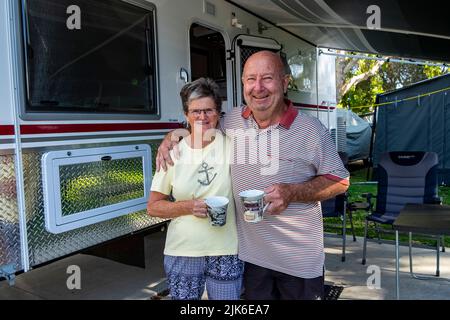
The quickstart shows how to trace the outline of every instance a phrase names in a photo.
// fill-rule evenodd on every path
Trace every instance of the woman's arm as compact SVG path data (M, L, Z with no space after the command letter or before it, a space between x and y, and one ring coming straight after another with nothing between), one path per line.
M147 205L147 213L151 216L163 218L174 218L185 215L193 215L198 217L203 218L207 217L207 211L205 202L202 200L188 200L172 202L167 200L169 196L159 192L152 191Z

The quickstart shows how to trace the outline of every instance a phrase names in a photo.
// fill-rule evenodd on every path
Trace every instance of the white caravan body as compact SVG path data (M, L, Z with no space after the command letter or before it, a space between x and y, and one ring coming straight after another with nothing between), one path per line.
M147 216L145 206L152 175L152 156L161 139L168 131L182 126L184 119L179 96L180 88L195 76L214 76L223 90L223 111L228 111L242 103L240 74L245 55L264 48L281 52L294 72L288 96L298 108L318 118L331 130L336 130L336 104L334 58L318 55L315 46L249 12L226 1L212 0L89 0L5 0L0 2L0 194L0 276L9 277L17 271L27 271L34 267L113 239L163 225L164 220ZM208 46L213 44L204 35L209 33L219 39L219 46L224 49L220 71L213 62L218 58L208 54Z

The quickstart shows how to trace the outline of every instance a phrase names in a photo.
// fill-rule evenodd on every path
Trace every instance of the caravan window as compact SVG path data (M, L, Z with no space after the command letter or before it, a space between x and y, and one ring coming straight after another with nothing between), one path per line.
M227 88L225 48L225 41L223 35L218 31L213 30L207 27L195 23L190 26L190 48L191 64L192 80L195 80L201 77L207 77L211 78L219 85L221 97L225 102L227 99Z
M140 7L121 0L24 0L23 4L26 63L27 99L28 98L27 112L111 113L144 114L157 115L157 90L154 25L154 11L150 6Z

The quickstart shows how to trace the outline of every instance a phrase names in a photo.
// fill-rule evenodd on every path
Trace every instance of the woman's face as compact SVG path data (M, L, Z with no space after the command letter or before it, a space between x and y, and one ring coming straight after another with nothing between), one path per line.
M213 99L209 97L204 97L198 99L192 100L188 106L188 111L186 115L186 118L189 124L192 129L192 132L201 134L205 133L209 129L216 128L219 116L215 103Z

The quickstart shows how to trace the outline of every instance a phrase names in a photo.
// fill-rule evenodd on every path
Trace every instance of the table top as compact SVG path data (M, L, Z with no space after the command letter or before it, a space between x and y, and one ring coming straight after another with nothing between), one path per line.
M450 235L450 205L426 204L406 204L404 208L400 212L393 225L393 228L400 231L421 233L439 235Z

